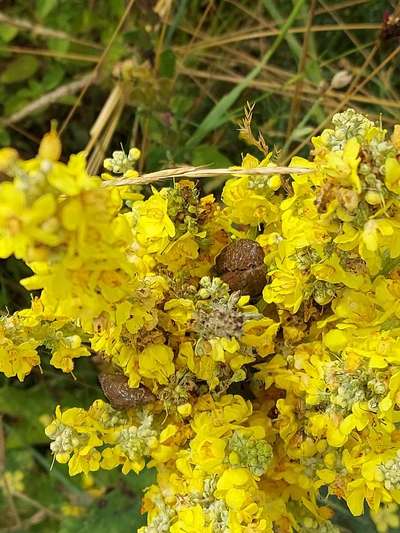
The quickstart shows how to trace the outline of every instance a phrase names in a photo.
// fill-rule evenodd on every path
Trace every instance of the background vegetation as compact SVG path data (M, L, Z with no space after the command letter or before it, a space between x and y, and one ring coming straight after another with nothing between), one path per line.
M56 119L62 138L64 155L86 149L91 172L100 172L103 159L115 149L137 146L141 149L140 171L152 171L182 163L222 167L239 163L243 151L256 149L246 145L246 135L237 134L246 101L255 103L254 120L270 147L276 147L280 163L307 149L310 138L328 123L332 114L350 105L389 126L400 122L399 73L400 32L382 31L385 14L395 11L398 1L370 0L128 0L2 0L0 10L0 146L13 145L25 157L35 155L41 136L49 129L51 119ZM100 394L94 369L84 358L78 361L77 380L48 368L32 373L22 384L15 380L0 379L0 532L129 532L143 522L139 512L141 489L152 480L151 471L139 477L102 472L88 478L69 478L65 468L52 464L43 428L61 397L64 406L87 405ZM13 259L0 262L0 305L4 313L29 305L29 296L17 282L27 274L25 266ZM337 502L331 501L338 520L347 531L377 531L369 516L355 519ZM204 183L205 190L218 189L218 180ZM382 527L388 517L377 520Z

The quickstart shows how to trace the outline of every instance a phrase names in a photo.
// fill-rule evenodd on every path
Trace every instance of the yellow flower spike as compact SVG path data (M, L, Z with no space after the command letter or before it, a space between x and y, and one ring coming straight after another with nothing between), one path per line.
M57 132L57 121L53 120L52 119L50 131L44 135L40 143L38 152L38 156L44 160L53 161L58 161L61 155L62 150L62 146L61 141Z
M148 514L148 525L141 533L163 529L177 533L228 531L239 533L330 529L330 512L317 505L317 489L326 484L328 492L348 502L351 511L360 515L365 501L374 511L381 505L400 500L399 454L400 392L400 253L398 127L388 143L385 130L351 109L334 116L332 127L315 140L310 160L295 157L290 164L310 169L306 174L255 176L248 169L270 166L273 171L272 152L262 161L245 155L239 175L226 181L222 195L225 206L211 196L200 197L195 181L183 180L171 187L165 182L140 196L132 186L113 187L88 174L84 154L72 155L67 165L55 160L55 151L43 141L39 157L23 162L14 151L0 151L0 165L13 180L0 184L0 256L15 255L27 262L33 273L23 284L42 292L29 309L0 319L0 371L23 379L39 361L42 346L50 355L50 363L61 371L71 371L77 357L101 352L109 370L122 375L134 407L120 411L100 399L87 409L56 410L56 418L45 427L55 460L68 464L71 475L116 467L124 474L141 471L146 465L157 469L157 483L146 492L143 508ZM265 277L264 300L253 301L228 289L214 273L217 254L235 238L248 238L261 244L268 273ZM104 162L108 182L115 174L134 177L138 150L117 150ZM54 127L46 139L57 136ZM214 319L219 327L208 327Z
M7 172L7 170L13 166L17 161L19 156L17 151L15 149L7 147L8 148L1 148L0 151L0 171L3 172Z

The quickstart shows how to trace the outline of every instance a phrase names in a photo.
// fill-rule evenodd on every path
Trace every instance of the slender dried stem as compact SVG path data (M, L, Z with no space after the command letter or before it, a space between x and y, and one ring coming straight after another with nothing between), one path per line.
M104 187L148 184L167 179L184 177L189 178L201 178L232 175L233 176L253 175L260 176L267 176L279 174L305 174L313 172L311 168L297 167L284 167L280 166L272 167L242 168L227 168L209 169L202 167L184 166L141 175L136 178L119 178L108 180L103 183Z
M101 50L102 46L96 43L75 37L65 32L46 27L28 20L9 16L4 13L0 12L0 22L31 32L34 35L42 35L40 36L60 39L64 39L82 45Z
M74 105L71 109L64 121L60 129L60 135L62 135L73 116L76 110L81 103L83 98L90 86L94 78L97 77L99 71L105 60L110 49L121 29L126 20L133 5L135 0L130 0L127 5L124 12L117 25L106 47L100 57L93 71L93 78L89 79L83 87Z
M56 89L43 95L7 118L0 121L7 126L19 122L28 116L41 110L56 102L65 96L69 96L74 94L84 87L88 80L93 81L93 74L91 71L90 73L77 80L75 80L69 83L62 85Z

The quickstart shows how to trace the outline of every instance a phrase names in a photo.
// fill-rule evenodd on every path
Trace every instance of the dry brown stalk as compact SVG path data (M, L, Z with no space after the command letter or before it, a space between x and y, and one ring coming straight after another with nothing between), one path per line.
M210 73L202 70L180 67L180 73L196 78L196 77L224 81L235 84L239 83L244 77L236 75L227 75L220 73ZM279 82L260 80L252 80L249 86L263 90L269 90L281 94L294 95L294 87L288 83L283 84ZM382 98L375 97L370 95L364 96L354 93L349 96L349 101L370 104L397 109L400 109L400 102ZM303 93L310 95L309 101L315 102L315 96L320 95L320 91L306 84L303 85ZM323 94L341 101L346 94L340 91L328 90ZM307 100L302 94L301 97Z
M305 146L307 145L311 138L317 134L321 130L330 122L334 114L341 111L350 100L355 93L359 91L388 63L393 60L398 53L400 53L400 46L396 47L361 83L359 81L366 68L379 48L379 43L377 42L371 51L366 60L360 69L356 77L353 81L349 89L335 109L328 115L326 119L319 124L304 140L286 159L285 162L290 160L295 155Z
M5 126L14 124L22 120L28 116L45 108L66 96L69 96L74 94L84 87L88 80L93 80L93 73L91 72L81 78L60 86L60 87L43 95L9 117L1 121Z
M63 39L82 45L101 50L102 46L96 43L95 43L74 37L65 32L46 27L36 23L31 22L28 20L9 16L4 13L0 12L0 22L31 32L34 35L41 35L45 37Z
M303 76L307 62L309 45L310 34L316 6L316 0L311 0L305 33L304 33L302 50L300 58L299 66L297 75L299 76L296 82L294 90L294 95L291 104L291 108L286 132L288 138L294 129L301 103L301 96L303 89L304 81Z
M244 41L255 39L264 39L264 38L278 35L280 30L276 28L269 30L261 30L257 29L249 31L248 29L232 34L227 34L220 37L214 37L202 40L192 44L190 48L192 50L210 48L216 47L219 48L224 45ZM374 23L350 23L341 25L335 24L314 25L308 30L312 33L351 30L363 30L368 31L379 30L382 24ZM288 34L301 34L306 32L307 28L302 26L288 29ZM184 45L174 47L175 51L186 49L188 45ZM184 31L191 32L188 28L183 25L179 28Z
M10 53L48 57L52 57L60 59L64 59L76 61L80 61L92 63L97 63L100 57L96 55L83 54L66 52L56 51L45 49L41 49L29 47L17 46L4 46L0 46L0 51Z
M196 167L187 165L180 167L168 169L141 175L135 178L119 178L107 180L102 184L106 187L132 185L140 185L154 183L161 180L176 178L200 178L224 176L230 175L235 176L251 175L258 176L267 176L279 174L283 175L288 174L305 174L313 172L313 169L302 167L285 167L281 166L271 167L243 168L224 168L210 169L203 167Z
M136 0L129 0L124 12L119 21L106 47L103 52L99 58L97 63L93 71L93 78L97 77L99 71L105 60L110 49L121 29L126 20L135 1ZM73 116L75 112L81 103L84 96L92 83L93 79L89 79L86 83L82 88L77 100L74 105L69 112L62 125L60 129L60 135L62 135Z

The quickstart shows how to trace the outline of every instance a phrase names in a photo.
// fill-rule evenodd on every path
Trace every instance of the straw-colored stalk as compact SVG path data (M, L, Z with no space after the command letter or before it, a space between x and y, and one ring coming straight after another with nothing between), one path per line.
M283 175L288 174L305 174L313 172L313 169L302 167L285 167L281 166L271 167L243 168L223 168L211 169L200 166L184 166L145 174L131 178L117 178L104 181L103 185L106 187L118 186L150 184L161 180L177 178L200 178L224 176L242 176L240 175L269 176L279 174Z

